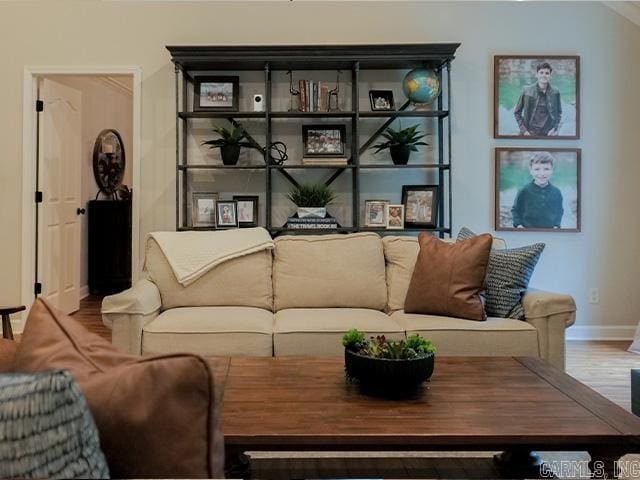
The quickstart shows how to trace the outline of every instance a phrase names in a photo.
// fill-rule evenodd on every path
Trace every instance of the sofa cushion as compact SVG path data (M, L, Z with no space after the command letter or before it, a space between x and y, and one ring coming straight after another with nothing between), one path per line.
M83 326L42 300L37 298L31 309L15 359L15 369L19 372L37 372L53 369L67 369L77 382L86 399L100 433L100 442L112 475L117 478L140 478L145 477L168 478L220 478L223 474L223 439L218 426L218 414L211 367L202 357L175 354L159 357L142 358L121 353L99 336L87 331Z
M369 336L385 335L388 339L404 339L404 330L397 322L387 315L377 310L354 308L303 308L301 309L287 309L278 311L275 315L274 332L274 352L276 356L291 355L324 356L338 356L343 354L344 350L341 342L343 334L354 327Z
M492 238L487 234L450 244L445 243L431 235L424 232L419 235L420 250L405 301L405 312L412 313L443 315L481 321L485 320L486 316L480 296L484 284Z
M489 317L485 322L479 322L455 318L430 315L408 314L403 311L397 311L390 317L397 321L406 331L407 336L415 333L432 340L437 350L437 355L454 356L539 356L538 337L537 330L531 325L519 320Z
M327 308L331 307L364 308L383 310L386 302L385 266L382 242L378 235L370 232L345 235L289 236L279 237L275 241L273 277L275 311L291 308Z
M142 341L142 354L164 353L180 351L209 356L272 356L273 313L267 310L251 307L185 307L166 310L143 328Z
M404 236L386 236L382 239L383 243L386 265L386 280L388 293L387 302L387 308L389 312L392 312L403 309L406 296L416 262L419 250L419 246L417 237ZM502 249L507 247L504 239L493 237L492 249ZM451 238L444 241L452 242Z
M100 447L98 432L85 400L76 383L68 372L58 371L35 374L0 374L0 464L0 478L110 478L106 461Z
M158 287L162 301L162 309L167 309L185 306L247 306L271 310L273 306L272 281L272 250L265 250L226 261L210 270L194 282L185 287L178 282L172 269L156 241L149 236L146 245L145 267L150 278Z

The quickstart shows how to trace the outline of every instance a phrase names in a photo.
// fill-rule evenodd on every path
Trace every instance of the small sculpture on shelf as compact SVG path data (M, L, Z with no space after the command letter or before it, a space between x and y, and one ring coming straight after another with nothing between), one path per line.
M293 88L292 73L291 69L287 73L289 76L289 85L290 101L289 112L298 111L299 107L299 102L300 91ZM295 101L298 105L294 106L294 99L296 99Z
M340 79L341 70L338 70L337 73L336 84L335 88L329 91L329 103L328 110L331 112L335 112L340 111L339 105L339 101Z

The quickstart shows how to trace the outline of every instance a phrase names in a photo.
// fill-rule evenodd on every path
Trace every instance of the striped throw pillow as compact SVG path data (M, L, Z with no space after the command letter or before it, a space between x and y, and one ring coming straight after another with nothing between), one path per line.
M506 318L525 319L524 311L521 300L527 288L535 267L545 247L545 243L537 243L532 245L509 249L491 249L489 261L485 282L485 310L488 316ZM458 234L457 239L461 240L477 236L474 232L463 226Z
M110 478L105 458L100 448L98 433L85 399L71 375L63 370L31 374L8 373L0 375L0 478Z

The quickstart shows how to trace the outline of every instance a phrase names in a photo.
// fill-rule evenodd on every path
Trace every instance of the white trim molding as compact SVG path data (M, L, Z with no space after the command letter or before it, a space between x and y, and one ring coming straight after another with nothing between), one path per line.
M22 280L21 291L22 303L27 306L27 311L11 320L15 333L21 333L24 321L34 298L33 290L35 281L35 215L36 209L34 201L36 166L36 147L37 143L35 102L38 98L38 89L37 82L39 77L50 75L94 75L98 76L129 75L133 76L133 105L132 192L132 283L137 282L139 276L140 254L140 182L141 120L141 112L142 100L141 95L142 69L137 66L25 66L23 85L23 133L22 206L21 276Z
M566 330L566 340L613 340L628 341L633 340L636 329L636 326L598 326L594 325L578 326L575 325L570 327Z

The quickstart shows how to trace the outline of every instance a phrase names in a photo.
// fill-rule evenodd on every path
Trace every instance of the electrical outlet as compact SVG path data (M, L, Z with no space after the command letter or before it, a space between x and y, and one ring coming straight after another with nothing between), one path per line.
M592 304L598 304L600 301L599 289L597 288L590 288L589 293L589 303Z

